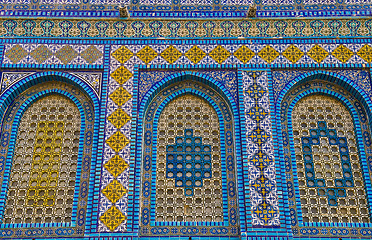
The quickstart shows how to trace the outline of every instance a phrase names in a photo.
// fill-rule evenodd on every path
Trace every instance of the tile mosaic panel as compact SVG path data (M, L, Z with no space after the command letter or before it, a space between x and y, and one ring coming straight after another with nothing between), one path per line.
M69 84L62 85L54 81L50 81L32 87L18 94L11 103L5 114L1 132L0 167L2 194L0 201L1 230L0 236L18 239L30 237L47 238L54 238L62 235L76 237L83 235L86 224L87 207L89 183L89 175L92 162L92 138L95 115L91 104L91 100L81 91ZM16 143L10 136L15 136Z
M267 71L242 71L244 104L245 110L245 121L247 136L247 153L249 173L249 178L252 218L252 225L268 226L279 225L279 209L276 179L274 154L270 113L268 82Z
M118 84L122 84L132 77L133 74L126 65L130 63L135 64L159 65L180 64L186 65L205 64L364 64L371 63L372 58L368 57L372 54L372 48L370 44L333 44L335 43L321 44L255 44L210 44L188 45L181 44L167 45L127 45L113 52L113 57L118 64L124 64L121 68L116 69L111 73L111 77L115 78ZM19 48L19 45L8 45L5 50L5 58L3 63L12 63L12 61L19 63L34 63L34 60L24 53L21 61L18 59L19 54L13 52L13 48ZM81 60L80 64L87 64L86 61ZM99 65L101 58L94 63Z
M8 189L8 196L2 223L34 223L71 222L77 164L77 151L79 146L80 124L80 114L76 105L71 101L63 96L53 95L40 100L36 102L26 110L23 117L20 122L19 131L17 138L17 149L14 153L14 159L10 176L10 186ZM28 150L29 142L33 142L32 155ZM55 119L55 114L62 114ZM37 131L29 131L29 129L34 129Z
M103 45L57 45L35 44L5 44L5 52L3 60L3 64L32 64L65 65L69 64L82 65L103 65Z
M265 44L252 43L252 44L228 44L168 45L129 45L122 46L118 45L112 46L111 55L111 73L109 87L109 97L107 107L107 116L110 120L106 127L106 141L115 134L120 134L119 139L126 139L130 141L131 108L132 104L131 99L133 94L132 81L134 74L134 65L166 65L173 64L178 66L208 64L268 64L271 60L271 64L338 64L369 63L369 52L372 48L369 44L353 44L349 43L339 44L334 43L306 44L273 44L269 46ZM252 213L252 222L258 225L277 225L279 222L278 203L276 189L274 162L270 122L268 116L263 120L262 127L267 128L264 135L267 141L263 146L265 153L268 157L265 163L267 171L263 174L270 187L268 193L265 192L266 200L274 210L268 215ZM144 72L142 77L143 81L139 83L140 89L138 96L140 100L151 87L162 79L175 73L172 71L162 70L155 73L150 71ZM197 69L193 71L208 75L215 79L220 79L236 100L237 93L233 91L235 84L233 72L220 71L212 72ZM300 70L273 72L274 96L276 102L277 94L290 80L290 76L297 76L302 74ZM122 214L127 215L127 195L123 196L119 201L114 204L101 194L100 217L113 206L120 210ZM339 73L352 79L360 75L360 80L355 82L370 94L371 90L368 72L363 70L357 71L343 70ZM116 149L116 153L109 145L108 140L105 150L104 164L116 155L124 160L129 165L129 144ZM104 232L109 231L124 231L126 226L126 220L122 219L119 225L114 223L115 229L110 228L101 221L97 230ZM263 203L262 192L252 186L252 203L259 210ZM116 177L105 168L103 168L102 190ZM262 85L266 92L259 104L267 115L269 113L267 85ZM260 177L261 172L253 159L250 161L252 178L256 179ZM253 156L257 148L257 143L251 141L247 151ZM219 51L223 49L229 51L228 57L216 56L212 51ZM129 168L125 168L117 177L123 179L128 179ZM245 75L246 81L244 87L248 88L249 84L253 84L252 76ZM266 76L265 72L256 79L261 84L267 84L267 80L263 80ZM246 119L249 123L247 129L254 128L254 121L246 115ZM247 112L254 104L253 97L245 108ZM353 56L342 57L343 53L338 52L353 52ZM116 120L116 111L120 111L119 121ZM121 181L125 189L128 189L127 182Z
M361 18L357 19L345 17L341 19L337 18L333 18L316 19L312 18L286 19L276 19L258 18L250 19L240 18L228 20L219 19L215 20L199 19L201 20L166 20L130 19L125 21L104 19L100 20L58 19L0 19L0 37L15 37L19 38L32 37L52 38L89 39L93 38L98 39L130 39L134 38L153 39L165 38L170 39L228 39L265 38L269 39L276 38L310 38L325 37L329 38L334 37L370 37L372 34L372 19L368 18ZM55 53L59 48L51 51L45 46L35 47L31 49L40 56L34 60L41 62L51 54L51 52ZM26 50L18 47L11 50L21 56L25 54ZM92 47L85 53L94 56L96 51ZM65 51L69 56L75 53L66 47ZM222 49L216 49L225 53L224 58L228 57L228 53ZM322 50L320 49L314 49L315 54ZM334 53L339 55L342 49L340 49ZM20 61L15 56L13 61ZM80 54L81 50L73 49ZM371 49L363 49L367 52ZM92 61L95 59L89 58L88 60ZM66 56L62 58L67 60Z
M130 137L132 110L132 106L133 62L125 65L121 63L127 62L131 58L132 52L125 47L119 46L113 46L111 52L110 76L108 88L107 110L106 117L108 121L106 123L106 143L104 153L101 183L98 232L125 232L126 230L128 200L128 189L130 145L131 135ZM113 189L109 192L119 191L120 195L112 195L107 193L109 189Z
M156 221L161 222L223 222L222 205L222 192L221 153L220 148L221 144L219 126L219 122L217 114L209 103L196 96L189 95L185 95L173 101L163 110L158 122L158 132L159 134L157 148L156 175Z
M163 0L141 0L137 1L123 0L18 0L10 1L4 0L0 2L1 15L10 16L45 16L62 17L66 15L73 17L91 16L96 17L119 17L117 6L124 5L128 6L130 12L132 17L175 17L179 18L186 17L200 18L213 17L245 17L247 11L252 4L257 5L258 16L277 17L284 17L317 16L321 17L332 16L352 16L357 13L361 16L369 16L371 5L370 1L356 0L331 0L327 1L313 0L284 0L280 1L270 0L262 0L258 1L248 0L183 0L179 1Z
M231 111L228 104L220 94L211 87L190 79L175 83L162 89L156 98L152 98L142 120L138 119L136 131L140 131L143 125L143 137L137 136L137 143L143 143L142 147L135 150L136 161L143 162L140 177L136 171L137 179L141 179L140 204L140 235L151 236L155 234L159 236L197 236L201 233L206 236L237 236L239 231L237 211L237 201L235 163L235 145L234 124ZM144 69L139 72L139 80L142 73Z
M341 222L352 223L369 223L369 208L366 196L364 181L361 171L360 160L352 116L347 108L339 101L331 97L317 95L313 95L301 99L295 106L292 113L292 117L294 138L294 147L295 149L303 222L325 222L336 223Z
M351 238L368 237L371 233L370 215L371 207L367 204L371 198L369 161L371 152L370 128L366 112L359 99L359 94L350 92L350 87L342 80L326 81L321 76L296 85L281 99L281 109L276 102L277 126L281 126L278 142L282 153L281 166L285 174L285 181L286 189L283 193L288 197L290 223L293 234L299 237L334 237ZM363 82L365 77L369 80L369 75L363 74L363 70L348 70L348 83L357 85L358 82ZM272 75L274 92L278 91L274 85L277 76L285 76L296 80L297 71L292 75L285 71L274 71ZM345 70L332 70L327 74L337 73L341 80L345 75ZM300 74L306 75L310 71L304 71ZM368 101L368 93L363 96Z

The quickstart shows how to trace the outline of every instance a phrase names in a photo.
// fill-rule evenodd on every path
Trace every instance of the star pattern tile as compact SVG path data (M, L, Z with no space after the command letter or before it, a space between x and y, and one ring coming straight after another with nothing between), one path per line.
M126 169L128 168L128 165L124 159L118 155L116 155L110 159L104 166L113 177L116 178Z
M126 220L126 216L115 206L111 206L100 218L100 219L105 226L111 231L113 231L121 224Z
M227 58L231 56L231 53L225 49L225 48L220 45L219 45L210 52L209 55L211 58L220 64L222 64Z
M280 54L274 48L269 45L266 45L258 54L260 57L268 63L272 63Z
M119 83L119 84L123 84L127 81L133 76L132 72L129 71L126 67L122 66L120 66L120 67L113 72L112 71L111 77L115 79L115 81Z
M119 106L121 106L127 102L128 100L132 98L132 96L127 90L122 87L119 87L109 96L113 101L114 102Z

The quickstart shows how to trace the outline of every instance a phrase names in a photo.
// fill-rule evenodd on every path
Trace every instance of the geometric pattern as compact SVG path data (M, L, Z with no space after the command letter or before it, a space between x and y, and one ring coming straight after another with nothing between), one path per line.
M121 63L126 63L132 56L133 58L133 54L127 47L123 46L121 47L112 53L112 57L113 57Z
M293 64L300 63L306 54L308 63L325 63L328 59L329 63L346 63L357 57L360 61L371 62L372 47L368 44L363 44L354 46L339 44L320 45L318 44L289 44L287 45L282 45L281 50L275 49L269 45L260 45L256 46L248 45L237 45L235 49L227 48L228 45L219 45L213 48L206 49L204 45L193 45L189 48L183 49L176 45L171 45L161 51L150 45L142 46L134 56L134 49L130 50L130 46L125 46L116 50L113 58L121 64L133 64L128 61L136 59L148 64L156 58L163 64L173 64L181 60L187 64L197 64L203 61L207 61L211 64L218 64L234 62L247 64L257 62L258 58L267 63L273 63L279 59L285 63L291 63ZM61 64L70 64L77 60L82 64L87 64L96 65L101 63L102 59L101 51L99 52L97 46L88 46L83 48L78 45L60 45L57 51L51 48L47 50L47 45L25 45L18 44L16 45L6 45L4 63L16 64L23 63L33 63L44 64L48 63ZM122 65L111 73L111 77L115 79L119 84L123 84L129 79L133 77L133 73L126 66ZM331 54L332 58L327 57ZM284 59L280 57L284 55ZM257 48L261 46L260 50Z
M364 60L369 63L371 63L372 61L372 48L371 46L366 44L367 45L363 45L363 47L357 52L358 56L359 56Z
M98 50L95 46L91 45L83 51L81 52L81 56L87 63L91 64L95 62L103 56L102 52Z
M13 214L3 206L15 206L13 213L15 217L3 218L0 234L0 238L24 239L37 234L37 238L56 238L62 237L80 238L84 233L84 229L89 228L90 224L86 218L89 200L89 190L94 181L90 182L89 175L94 172L95 167L91 165L94 146L92 137L99 133L95 121L98 104L96 99L93 107L93 100L74 85L52 81L48 81L25 89L19 87L9 107L12 111L6 111L1 132L0 170L3 196L0 201L2 215L6 214ZM7 152L15 146L12 160L13 166L5 167L3 159L9 156ZM7 136L14 135L14 143L5 138ZM27 126L22 127L22 119L26 120ZM22 80L16 86L20 86L27 81ZM18 191L14 192L14 187L23 188ZM11 126L18 126L17 131ZM21 140L18 145L15 140ZM17 117L15 113L22 113ZM19 172L24 169L24 174ZM36 72L40 69L32 69ZM62 76L58 72L56 76ZM18 198L17 194L23 197ZM89 92L93 97L93 92Z
M271 134L271 129L268 97L267 78L267 72L261 71L243 71L243 89L244 101L246 104L245 108L247 136L247 144L250 188L252 217L252 224L257 225L266 226L279 225L279 208L277 198L277 190L275 177L275 168L274 153Z
M246 44L222 44L210 45L206 44L190 45L160 45L162 44L113 46L112 48L111 69L111 81L115 82L115 87L110 92L108 102L114 106L108 109L107 117L112 124L115 115L111 115L120 107L131 119L131 108L127 108L133 93L131 85L133 76L133 66L136 64L142 64L150 61L160 65L177 64L218 64L217 60L225 64L246 64L269 63L274 64L325 63L334 64L343 62L334 56L337 52L335 50L339 44L307 44L303 43L289 44L273 45L275 48L262 43ZM372 52L372 47L368 44L344 44L344 47L353 52L353 56L348 59L346 63L358 61L366 62L371 61L370 52ZM126 139L130 141L130 132L128 127L128 123L116 125L114 123L109 130L106 140L116 133L118 128L125 135ZM260 219L256 213L252 211L252 222L256 222L259 226L262 223L277 225L278 221L278 214L271 220ZM217 48L222 48L229 52L229 57L222 61L217 58L213 60L211 52ZM277 211L278 205L276 193L276 186L268 198ZM253 189L251 193L252 205L256 204L258 207L261 195ZM119 153L119 156L128 162L129 160L129 148L124 146ZM117 79L121 78L120 74L113 74L116 70L126 72L125 68L131 73L126 73L127 77L123 77L122 81L119 80L122 85L117 86ZM109 150L105 150L105 163L113 158L116 151ZM275 178L271 173L275 173L275 168L270 166L268 172L270 173L270 179L275 183ZM143 83L143 91L147 91L150 83L154 78L149 78L151 81ZM272 140L270 137L264 148L271 148ZM126 168L119 176L127 176L129 168ZM109 208L101 206L100 216ZM274 162L273 152L268 150L268 154ZM125 228L125 222L114 231ZM100 231L109 231L100 224ZM112 176L113 176L106 168L102 169ZM126 201L127 198L125 194L121 201ZM127 211L119 208L125 215ZM144 57L145 62L139 58L139 56ZM264 122L268 121L270 117L266 117ZM107 148L112 149L108 143ZM105 187L109 182L104 182ZM265 131L267 135L271 131ZM149 77L153 75L148 72ZM250 117L248 121L253 121ZM256 208L260 212L262 209ZM258 144L253 141L252 144ZM266 112L270 112L267 108ZM115 125L115 129L111 128Z
M107 144L116 152L120 152L129 142L129 141L124 134L120 132L122 131L117 131L116 133L111 136L111 137L106 140Z
M171 45L172 46L167 47L161 54L161 58L162 57L170 64L172 64L183 55L181 53L178 49Z
M126 195L127 190L123 187L121 183L115 179L107 185L102 191L102 192L112 203L116 203L125 193Z
M266 45L258 54L260 57L268 63L272 63L279 55L279 54L274 48L269 45Z
M300 238L305 237L333 238L335 237L351 239L356 238L365 238L371 234L370 215L370 195L365 193L370 192L371 162L371 150L370 125L363 107L354 92L349 91L347 84L341 80L335 83L326 75L323 79L313 78L306 82L298 81L289 92L274 86L275 91L288 92L273 103L277 110L277 126L281 126L281 134L278 134L281 153L281 166L284 171L282 179L287 189L282 193L287 195L288 203L288 224L291 228L294 235ZM354 84L366 78L371 89L369 75L363 74L364 69L321 71L317 72L344 77L350 79L349 83ZM300 75L294 75L290 73L289 81L308 75L309 71L300 71ZM282 74L287 75L286 71L279 71L278 76ZM360 140L355 139L360 135Z
M332 52L332 55L342 62L345 63L355 54L344 45L340 44L342 45L338 45L336 49Z
M126 154L128 150L127 146L130 140L130 135L128 132L128 128L131 118L130 114L131 110L125 107L132 96L127 87L128 82L133 77L133 73L126 66L118 66L112 63L111 75L110 73L112 83L120 85L109 94L108 102L115 108L108 109L107 114L107 120L112 124L113 128L106 124L108 137L106 138L107 150L105 150L105 155L103 164L102 173L107 176L109 181L101 181L101 201L106 201L106 206L103 210L101 204L100 208L100 220L99 231L125 231L126 214L128 181L127 178L129 169L128 158ZM129 50L126 46L122 46L112 51L112 61L116 61L122 64L126 63L134 57L133 50ZM113 155L112 149L115 153Z
M36 37L63 38L90 39L94 38L109 39L132 40L142 38L158 40L157 44L162 39L186 39L186 41L193 39L217 39L216 45L220 39L255 38L264 39L281 38L294 38L298 39L322 37L324 38L343 37L371 37L371 31L370 18L344 17L341 22L338 17L334 17L312 20L313 19L300 18L285 19L275 18L269 19L265 16L264 18L259 18L247 19L243 17L233 18L225 21L219 18L212 21L204 18L183 20L178 20L179 25L172 19L132 19L126 20L125 25L121 20L113 18L109 19L102 19L98 22L94 20L81 21L80 19L51 19L46 22L39 19L20 19L16 21L10 21L4 18L0 20L0 29L2 37ZM180 45L196 44L192 42L184 42ZM245 9L239 13L244 15L247 10ZM254 44L259 44L260 39ZM116 9L115 13L116 17L118 13ZM177 10L176 12L180 13L183 11ZM149 15L154 11L148 11ZM174 44L169 42L163 44ZM131 49L133 53L138 52ZM331 12L329 9L324 11ZM232 13L229 9L227 12ZM276 14L280 12L276 10ZM144 43L137 43L141 45Z
M124 170L128 168L128 165L123 158L122 158L118 155L116 155L108 161L104 166L110 173L114 178L117 178Z
M27 56L27 52L19 45L16 45L12 47L5 53L5 55L9 60L15 64L16 64L21 61L21 60Z
M121 66L112 73L111 76L114 79L120 84L124 84L127 80L131 78L134 75L126 68Z
M173 209L173 213L157 210L155 219L160 222L179 221L177 222L195 221L222 222L224 217L219 204L211 204L222 198L222 192L216 192L216 189L222 189L222 185L221 158L216 156L221 154L218 148L221 146L219 135L219 120L215 109L205 100L191 94L187 94L171 101L161 112L159 120L157 132L165 131L165 135L157 135L161 138L165 137L165 142L158 141L157 145L157 149L161 149L165 147L165 151L157 150L157 159L156 164L157 168L156 195L156 204L155 209ZM185 209L184 204L189 199L201 199L201 206L200 211L196 211L196 206L188 205ZM161 192L168 189L174 189L173 194L168 192L165 196L169 199L173 198L173 203L162 201ZM190 118L169 119L169 116L173 116L176 109L179 115L190 115ZM189 126L180 126L179 124L185 121L189 122ZM205 119L198 118L198 113L204 113ZM164 180L169 183L167 187L160 183ZM184 211L180 212L175 210L183 207ZM209 139L216 136L217 138L210 142ZM173 131L177 131L176 135L170 135ZM169 124L174 124L175 127L169 127ZM207 140L209 144L202 142ZM183 108L186 104L188 108ZM215 135L211 134L215 130ZM144 171L148 170L144 167Z
M330 54L327 51L320 46L318 45L316 45L312 47L307 54L307 55L318 63L320 63Z
M56 57L64 64L68 64L70 62L79 55L78 54L70 45L65 45L55 53Z
M144 115L143 121L138 121L137 129L142 129L143 135L138 133L134 142L143 145L134 151L135 162L142 162L138 169L133 169L141 185L139 197L140 216L131 211L131 218L138 219L140 226L140 235L151 236L154 232L158 232L159 236L199 235L200 231L204 236L215 236L223 231L225 236L236 236L239 232L239 218L237 212L237 197L235 179L235 138L233 130L235 125L229 105L221 95L207 85L194 81L187 81L191 78L186 75L185 81L177 82L154 93L157 95L148 102L142 98L138 97L139 109L147 105L146 109L143 109ZM146 82L146 70L140 70L138 79L139 83ZM192 225L194 230L185 231L185 227ZM152 86L160 85L155 80ZM199 171L204 163L203 172ZM139 194L137 188L133 194ZM130 189L136 188L132 183ZM204 143L204 150L200 147ZM172 75L178 72L173 70ZM130 203L132 209L134 204ZM186 141L185 145L181 144Z
M114 103L116 103L119 107L126 103L132 96L125 88L121 87L118 87L110 96L110 97Z
M298 47L294 45L289 45L283 53L283 57L284 56L293 63L295 63L301 59L304 55L304 54Z
M126 218L126 216L115 206L111 206L100 218L101 221L108 227L110 231L114 231Z
M238 59L245 64L255 56L255 53L250 49L247 46L243 45L238 49L238 50L234 52L234 56Z
M199 63L206 55L206 53L197 46L195 45L189 50L185 53L185 56L189 59L195 64Z
M175 187L183 187L185 196L193 196L194 194L193 190L197 187L203 187L203 178L211 178L212 174L211 170L210 165L206 168L206 164L207 164L211 164L210 160L212 156L210 152L210 145L202 145L202 137L198 138L200 139L200 143L195 143L195 138L193 135L193 129L185 129L185 136L181 137L177 137L177 145L167 145L167 160L166 164L167 168L167 178L175 178ZM207 152L200 151L196 154L201 154L205 160L201 162L201 159L196 160L193 157L190 162L191 165L200 164L200 172L194 171L191 172L191 175L186 177L187 172L187 168L181 168L181 170L177 170L173 167L183 163L183 160L172 157L179 154L186 153L181 151L191 145L186 145L186 141L191 138L191 143L196 144L195 148L201 147L199 148L203 150L207 148ZM180 146L180 141L183 141L181 146L184 145L183 149L180 151L177 151L177 147ZM192 184L187 184L188 179L193 179ZM180 172L183 177L181 178L175 176ZM200 183L197 183L199 179ZM198 173L200 175L198 178Z
M70 221L72 213L67 210L73 207L73 195L75 187L75 175L77 171L77 156L72 149L79 147L78 137L69 135L69 133L77 131L80 132L81 126L81 120L79 110L73 102L63 96L54 94L38 100L29 107L24 113L20 122L17 137L17 149L14 153L13 161L13 165L9 179L10 183L5 208L5 214L3 219L3 223L23 223L28 221L31 223L41 223L56 222L59 218L64 222ZM56 119L52 121L48 120L55 115L54 109L58 109L61 115ZM33 128L35 131L27 131ZM26 130L28 134L21 134L25 132ZM71 183L66 186L66 182Z
M83 45L63 44L59 45L39 44L10 44L5 46L5 58L3 59L3 63L14 64L56 64L65 65L69 64L92 65L98 65L102 64L103 56L103 45Z
M338 100L329 96L315 95L303 97L298 101L293 109L292 115L294 138L294 144L298 176L302 214L303 222L359 222L370 223L368 207L363 178L359 173L360 165L356 142L352 117L348 109ZM331 114L338 117L334 118L321 119L321 115L313 115L313 109L317 109L317 112L321 114ZM312 191L316 191L316 195L317 201L314 201ZM351 203L358 203L354 207ZM327 156L332 155L332 160ZM344 134L344 132L349 132L349 134ZM322 148L321 152L317 151Z
M29 54L40 64L44 62L50 57L52 56L52 52L44 45L40 45L34 50Z
M144 62L146 64L150 63L157 55L157 52L152 49L151 47L147 46L146 46L143 48L136 54L138 58Z
M220 45L218 46L212 50L209 54L211 57L213 59L220 64L222 64L231 54L230 52L225 49L225 48Z
M118 129L119 129L125 125L129 120L130 122L130 118L128 114L120 108L119 108L113 112L108 118L109 121Z

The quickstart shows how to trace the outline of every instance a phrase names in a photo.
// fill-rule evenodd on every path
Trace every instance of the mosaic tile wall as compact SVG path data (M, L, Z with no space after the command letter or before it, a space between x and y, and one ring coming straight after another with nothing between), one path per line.
M245 17L246 12L252 4L257 5L258 16L263 17L279 17L283 16L288 17L311 16L321 17L332 16L352 16L357 13L360 16L370 16L371 1L352 0L330 1L308 0L286 0L282 1L266 0L201 0L197 1L191 0L183 0L179 1L171 0L69 0L18 0L8 1L4 0L0 2L0 14L3 16L42 16L65 17L65 16L76 17L88 16L93 17L118 17L118 12L117 7L124 5L128 7L132 17L175 17L182 18L189 17L193 18L216 17Z
M275 164L270 117L268 83L267 71L243 71L242 75L243 81L243 87L246 129L247 133L247 154L249 170L250 191L251 197L252 225L279 225L279 210L276 183Z
M99 19L95 20L77 19L43 19L39 18L17 19L12 19L4 18L0 19L0 36L6 38L22 38L26 37L39 38L52 38L85 39L89 40L96 39L153 39L162 40L162 38L175 40L198 39L249 39L251 43L259 43L262 38L272 39L273 37L282 38L288 37L293 38L344 37L368 37L372 36L372 20L370 17L362 18L353 18L345 17L343 18L297 18L285 20L281 19L251 18L217 19L219 20L202 19L198 20L192 19L183 19L179 20L165 19L131 19L123 21L112 19ZM355 39L351 39L349 43L359 43ZM51 52L55 52L59 49L57 49Z
M244 239L259 239L258 236L288 239L302 237L367 238L372 236L372 227L370 220L372 193L370 186L371 157L369 124L372 93L370 73L372 51L371 40L363 37L370 35L370 19L361 19L345 19L241 20L222 21L196 20L130 20L126 21L21 19L3 19L0 25L2 36L9 38L0 40L1 64L1 80L0 97L5 96L32 79L49 71L52 80L59 80L61 76L74 82L74 86L81 85L97 103L99 121L94 124L100 135L96 135L97 147L102 146L90 172L83 176L90 180L89 196L84 200L86 215L80 214L83 224L71 232L65 228L30 227L27 231L20 227L14 231L1 225L0 236L9 238L54 236L93 239L115 238L132 239L139 235L178 236L216 235L224 239L240 236ZM144 164L136 153L141 143L142 129L135 130L141 121L140 114L150 108L145 103L156 88L177 80L200 81L223 96L233 116L236 160L232 165L236 180L236 195L227 202L231 208L222 209L223 220L217 222L231 221L222 227L216 223L193 223L186 227L174 220L177 227L169 227L164 223L149 228L150 234L141 232L144 213L140 212L146 202L141 202L141 196L146 187L142 178ZM286 122L282 112L291 97L296 98L307 91L331 95L340 100L350 114L356 135L347 140L349 149L359 149L359 154L351 154L350 165L360 163L358 176L353 172L358 200L365 198L359 210L345 209L351 215L345 224L342 216L326 224L316 221L316 212L329 205L332 201L319 203L316 211L300 200L312 201L310 190L299 183L309 171L300 168L291 157L302 145L294 140L290 128L299 127L290 121ZM278 37L295 36L302 39L265 39L273 36ZM359 38L339 39L322 39L321 37L346 36ZM339 195L337 199L346 201L352 198ZM171 213L148 216L162 217L170 217ZM362 213L357 217L351 216L354 211ZM157 189L156 184L151 186L153 192ZM89 4L100 6L97 1ZM226 40L212 40L218 37ZM73 208L72 217L77 214ZM131 40L118 38L138 38ZM2 201L7 199L1 194ZM164 175L170 169L164 169ZM180 213L175 218L185 215ZM79 2L82 8L85 3ZM242 37L250 39L236 39Z

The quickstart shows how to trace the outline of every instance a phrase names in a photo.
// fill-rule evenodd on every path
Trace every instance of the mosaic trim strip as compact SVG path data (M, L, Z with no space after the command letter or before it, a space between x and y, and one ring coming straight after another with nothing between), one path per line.
M128 65L117 70L114 67L112 76L122 82L126 81L133 76L133 72L127 70L135 64L146 65L159 65L218 64L260 64L264 65L291 64L370 64L372 61L372 44L337 44L331 43L311 44L264 44L258 43L256 44L207 44L189 45L185 44L163 45L125 45L113 51L111 57L119 64ZM29 45L6 45L6 49L4 54L5 58L3 63L14 63L35 64L34 60L24 50ZM77 64L87 64L87 62L83 59L76 56ZM93 65L98 65L103 60L100 56ZM88 75L79 73L79 75L89 79ZM71 55L66 55L65 58L72 59ZM91 78L90 82L95 81Z
M157 39L161 38L176 39L215 39L250 38L309 38L313 37L317 38L326 37L367 37L372 36L372 19L368 18L358 19L353 18L333 19L329 18L325 19L289 19L285 20L279 19L272 20L262 19L220 20L150 20L132 19L123 21L111 20L97 20L29 19L0 19L0 29L1 37L5 38L10 37L21 37L70 38L80 39L84 38L109 39L131 39L136 38Z
M4 52L3 64L25 64L56 65L103 65L103 45L73 45L75 44L67 45L62 44L60 45L34 44L6 44Z
M289 0L279 1L281 2L271 0L265 1L239 0L232 1L226 0L204 0L195 2L190 0L175 1L167 0L154 1L148 0L131 1L129 0L83 0L57 0L53 1L47 0L15 0L3 2L0 6L0 15L3 16L63 17L67 16L74 17L119 17L118 8L119 5L127 5L132 17L170 17L175 18L238 17L245 17L248 9L250 5L255 4L257 7L259 17L283 17L310 16L315 17L344 16L370 16L370 10L371 6L368 1L350 0L332 1L322 2L311 0L299 0L295 1Z
M276 183L275 164L271 124L269 98L267 71L244 71L243 69L242 74L245 115L247 142L247 151L250 193L252 217L252 225L267 226L277 226L280 224L279 219L279 208Z
M97 230L99 232L123 232L127 231L127 222L132 220L127 218L128 198L128 187L130 180L129 173L129 169L134 169L133 163L129 163L130 155L131 125L132 123L132 106L133 64L131 63L125 66L113 58L111 53L110 58L110 72L108 86L108 95L106 109L106 117L104 154L102 164L100 188L99 208ZM113 46L111 52L115 51L121 46Z

